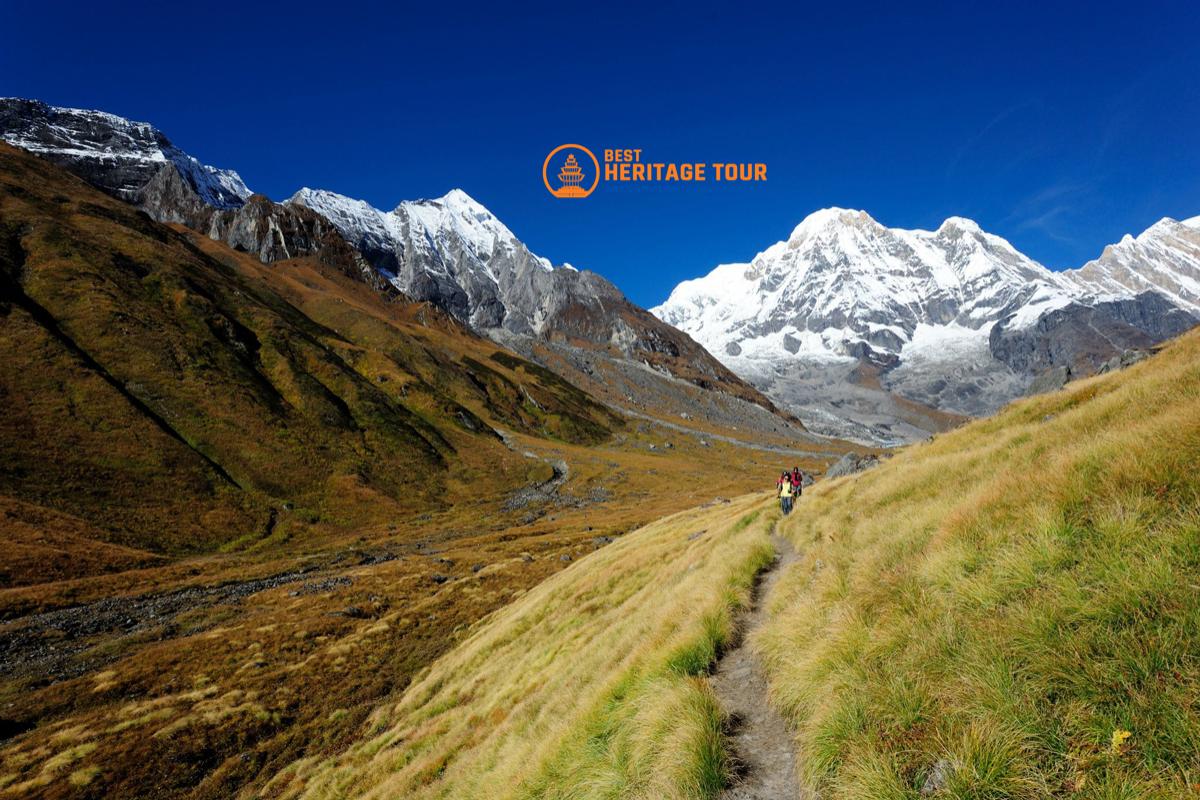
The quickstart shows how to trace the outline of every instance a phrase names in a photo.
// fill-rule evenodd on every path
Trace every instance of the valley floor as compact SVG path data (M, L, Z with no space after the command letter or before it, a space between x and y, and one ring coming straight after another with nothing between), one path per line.
M132 569L0 590L0 737L0 784L2 797L227 797L239 791L253 795L263 782L296 759L329 757L354 744L375 708L394 699L429 664L458 645L481 618L521 600L541 583L593 552L620 545L631 530L678 510L743 493L779 470L781 455L636 420L605 446L577 446L508 433L508 446L528 457L530 490L480 495L478 501L372 529L289 542L285 549L269 541L249 550L133 565ZM30 534L41 554L29 569L41 568L54 545L67 557L79 548ZM34 512L10 507L9 524ZM563 465L566 475L556 479L553 464Z

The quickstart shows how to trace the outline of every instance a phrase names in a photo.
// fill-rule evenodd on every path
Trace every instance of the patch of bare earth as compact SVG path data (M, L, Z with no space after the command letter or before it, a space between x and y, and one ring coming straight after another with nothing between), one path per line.
M710 681L730 721L729 735L735 767L736 780L720 796L721 800L790 800L802 797L796 774L796 760L793 734L784 719L768 702L768 681L759 659L748 644L748 636L764 622L767 614L765 601L785 567L797 558L791 542L773 533L772 539L777 555L775 560L760 577L749 608L744 611L737 623L739 635L735 645L725 652L719 661Z

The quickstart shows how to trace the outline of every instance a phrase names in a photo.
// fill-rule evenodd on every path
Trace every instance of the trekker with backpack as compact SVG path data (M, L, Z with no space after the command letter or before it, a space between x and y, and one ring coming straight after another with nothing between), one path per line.
M792 481L793 485L794 495L798 497L802 494L803 480L803 473L799 470L798 466L795 466L791 474Z
M792 508L792 501L793 493L791 477L789 473L785 471L777 482L778 487L782 513L785 515L789 514Z

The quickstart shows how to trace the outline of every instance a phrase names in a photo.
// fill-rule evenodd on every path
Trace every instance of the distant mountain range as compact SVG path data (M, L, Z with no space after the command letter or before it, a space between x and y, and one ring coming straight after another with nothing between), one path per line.
M155 127L99 111L53 107L37 100L0 99L0 139L49 159L110 194L136 205L157 221L183 224L268 262L312 255L385 291L399 291L411 299L433 303L477 331L526 356L552 365L556 372L613 404L638 412L695 413L698 402L704 416L723 423L803 431L795 419L779 414L772 403L685 335L629 301L614 285L596 273L553 264L534 254L487 209L457 188L441 198L401 202L391 213L325 190L303 189L281 204L252 192L236 172L207 166L178 149Z
M862 211L831 208L808 215L787 238L758 254L750 263L720 265L704 277L681 283L653 313L692 336L729 367L787 407L795 408L811 429L883 442L901 441L923 435L931 427L896 406L907 401L966 416L987 413L1033 388L1096 372L1129 351L1142 351L1195 325L1200 308L1200 216L1180 222L1164 218L1142 234L1106 248L1100 258L1077 269L1054 273L970 220L952 216L935 231L888 229Z
M636 413L685 414L751 429L801 431L792 411L813 431L888 446L921 438L970 416L989 413L1018 396L1125 361L1196 324L1200 309L1200 218L1160 221L1136 238L1128 236L1076 271L1053 272L967 219L952 216L935 231L888 229L860 210L826 209L810 214L787 238L758 254L750 263L721 265L702 278L683 282L651 313L632 304L608 279L536 256L489 210L458 188L437 199L403 201L390 212L327 190L303 188L281 203L252 192L236 172L204 165L176 147L155 127L98 111L58 108L33 100L0 99L0 138L65 167L97 187L146 211L156 221L183 224L269 263L309 255L381 290L432 303L485 336L544 365L608 403Z

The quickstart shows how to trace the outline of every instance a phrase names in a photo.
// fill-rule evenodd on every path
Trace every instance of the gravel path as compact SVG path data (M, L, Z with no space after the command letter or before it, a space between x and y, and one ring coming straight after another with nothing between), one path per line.
M801 792L796 775L795 749L793 735L784 719L768 702L768 682L759 660L747 644L746 637L766 620L765 600L784 568L797 558L790 541L773 533L771 538L778 556L761 576L754 592L751 607L742 613L737 623L740 634L737 644L722 656L711 679L711 683L723 707L731 718L732 728L730 735L737 775L734 784L719 795L722 800L792 800L809 797Z

